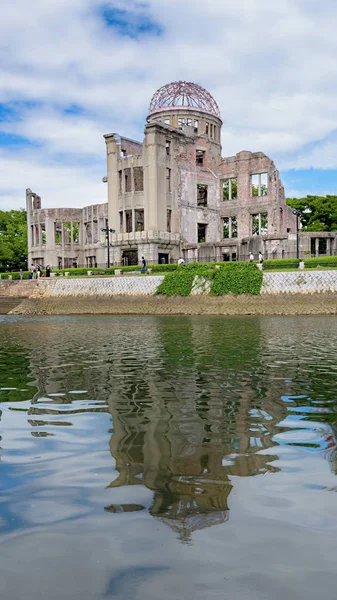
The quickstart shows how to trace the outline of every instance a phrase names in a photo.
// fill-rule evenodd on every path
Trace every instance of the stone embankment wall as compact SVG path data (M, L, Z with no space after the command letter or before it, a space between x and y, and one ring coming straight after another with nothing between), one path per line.
M97 297L116 296L140 296L153 295L157 288L163 280L163 276L124 276L120 277L102 278L97 277L93 278L65 278L45 280L40 280L39 285L35 289L32 297L43 297L47 298L58 297L66 297L93 296Z
M265 273L261 293L257 296L246 295L213 297L207 295L207 286L201 286L197 293L186 298L158 296L153 295L164 276L125 276L113 278L63 278L34 282L29 289L29 297L10 312L14 314L171 314L222 314L226 315L245 314L275 315L314 314L337 314L337 271L322 271L318 272L299 272ZM22 287L30 282L22 282ZM12 282L10 287L16 283Z
M163 279L163 276L124 276L108 278L65 278L45 280L41 280L30 288L33 297L49 297L108 296L146 296L153 295ZM301 271L291 272L264 273L261 294L265 295L274 294L311 294L327 292L337 292L337 271L305 272ZM203 295L209 293L210 285L198 286L198 281L194 287L193 295ZM28 285L28 282L22 282L22 286Z
M337 292L337 270L329 271L293 271L289 272L263 273L263 282L261 290L261 294L309 294Z

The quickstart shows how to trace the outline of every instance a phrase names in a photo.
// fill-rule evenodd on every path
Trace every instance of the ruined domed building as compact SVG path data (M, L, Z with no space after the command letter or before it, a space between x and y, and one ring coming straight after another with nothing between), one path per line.
M296 253L296 217L286 204L283 185L273 161L261 152L242 151L231 157L221 158L221 129L223 124L217 103L207 90L193 83L179 81L164 86L155 93L150 104L142 143L124 137L115 133L105 135L107 155L107 173L108 203L77 209L41 209L41 199L27 189L27 204L29 235L29 261L61 267L107 265L107 236L109 236L110 262L115 265L137 265L143 255L149 263L173 263L181 256L187 261L213 261L246 259L250 253L262 252L265 257L278 258ZM301 234L300 252L312 252L312 234ZM335 234L326 234L326 253L330 253L335 242ZM314 243L318 249L318 238Z

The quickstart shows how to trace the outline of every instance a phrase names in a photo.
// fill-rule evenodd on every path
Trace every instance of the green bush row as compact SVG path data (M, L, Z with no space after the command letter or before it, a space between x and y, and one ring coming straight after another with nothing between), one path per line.
M220 296L231 293L235 295L244 294L249 294L258 295L261 289L263 277L262 273L254 264L239 262L231 262L227 263L222 263L217 269L215 263L211 264L210 263L187 265L183 265L171 273L166 274L164 279L157 290L155 294L171 296L175 295L180 296L187 296L191 294L193 282L196 276L205 280L211 282L210 294Z

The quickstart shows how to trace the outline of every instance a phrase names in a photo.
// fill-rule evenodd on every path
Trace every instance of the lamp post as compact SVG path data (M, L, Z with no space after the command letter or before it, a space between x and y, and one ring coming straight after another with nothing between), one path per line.
M107 267L110 268L110 233L115 233L115 230L111 228L108 227L108 224L105 228L101 228L101 231L105 233L105 237L107 242Z
M299 219L301 215L301 214L297 209L293 210L293 214L296 215L296 258L299 259Z

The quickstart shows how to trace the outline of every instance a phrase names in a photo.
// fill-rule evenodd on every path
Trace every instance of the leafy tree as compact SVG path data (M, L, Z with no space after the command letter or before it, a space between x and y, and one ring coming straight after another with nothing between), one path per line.
M299 211L302 225L302 231L337 231L337 196L328 195L324 197L310 195L305 198L295 199L297 198L287 198L286 202L290 207Z
M0 211L0 271L27 269L28 246L27 239L27 218L26 211L22 209L20 210Z

